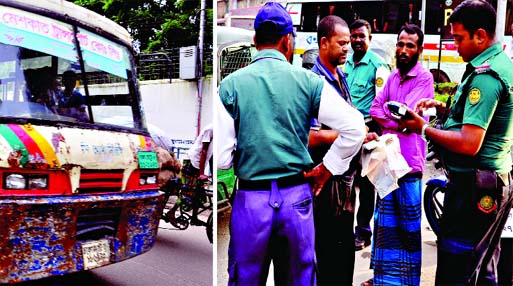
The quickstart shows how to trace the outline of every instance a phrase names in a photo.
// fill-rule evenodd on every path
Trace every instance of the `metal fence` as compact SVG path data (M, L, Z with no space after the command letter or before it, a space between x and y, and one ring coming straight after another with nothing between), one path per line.
M220 74L219 79L220 81L230 74L237 70L246 66L251 63L252 55L251 50L251 46L239 46L227 48L222 50L219 61L219 69Z
M180 48L176 48L172 49L149 53L141 53L137 55L137 64L138 80L144 80L171 79L179 79L180 69ZM126 81L123 78L103 72L91 72L87 74L87 79L89 84L101 84L122 82ZM212 56L213 52L211 46L206 46L204 49L203 75L211 75L213 68L213 60Z
M139 80L146 80L167 79L171 78L174 79L179 79L180 65L180 47L151 53L142 53L138 55L138 66L137 64ZM204 60L203 64L204 70L203 75L212 74L213 57L212 59L212 46L209 45L204 47L203 56Z

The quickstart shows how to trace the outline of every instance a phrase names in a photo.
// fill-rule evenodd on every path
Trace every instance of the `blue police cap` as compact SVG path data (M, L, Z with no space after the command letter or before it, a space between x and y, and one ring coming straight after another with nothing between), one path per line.
M296 35L294 31L292 20L289 14L281 4L277 2L268 2L262 7L261 7L255 19L254 27L256 31L262 23L267 22L271 22L275 24L277 28L277 32L281 35L292 33Z

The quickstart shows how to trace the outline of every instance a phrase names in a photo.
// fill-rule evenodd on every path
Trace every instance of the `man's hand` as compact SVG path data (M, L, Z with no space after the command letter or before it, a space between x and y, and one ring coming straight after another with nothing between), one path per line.
M414 119L402 120L401 119L399 126L405 128L409 131L415 133L420 134L423 126L427 123L426 122L421 116L409 109L407 111L413 118Z
M365 137L363 144L364 142L364 144L374 140L379 141L379 136L378 134L374 132L369 132L371 133L367 133L366 138Z
M321 163L315 167L311 170L307 172L304 172L304 177L308 179L311 178L312 180L311 179L312 190L314 194L314 196L318 196L318 195L321 191L323 186L326 182L331 176L332 175L329 170L325 167L323 163Z
M415 105L414 111L419 112L421 115L423 111L428 109L432 107L435 107L437 111L437 115L440 115L444 113L446 107L445 103L442 102L434 99L422 98Z

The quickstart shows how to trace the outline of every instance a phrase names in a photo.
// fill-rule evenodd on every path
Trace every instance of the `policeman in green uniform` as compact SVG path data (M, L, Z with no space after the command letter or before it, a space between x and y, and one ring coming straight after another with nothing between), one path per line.
M461 3L449 18L452 33L460 55L468 64L462 81L452 102L448 116L442 130L431 127L416 113L409 111L415 119L402 121L410 131L419 133L441 147L443 159L449 180L444 200L444 211L440 226L440 233L438 237L438 247L436 285L497 285L497 264L499 257L499 242L501 233L512 204L509 188L510 181L509 174L512 165L510 151L513 140L513 125L510 124L513 119L513 65L501 48L501 44L495 42L496 12L489 3L479 0L468 0ZM446 107L444 103L433 100L422 100L416 106L416 111L421 112L430 107L436 107L439 115L443 114Z

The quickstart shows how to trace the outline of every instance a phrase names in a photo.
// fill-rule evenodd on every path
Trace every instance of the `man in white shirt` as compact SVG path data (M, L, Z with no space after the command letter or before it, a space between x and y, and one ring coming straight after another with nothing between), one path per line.
M209 124L205 126L196 139L193 145L190 149L188 154L193 167L199 170L199 175L198 173L200 179L206 179L207 177L212 175L212 166L211 162L213 150L213 144L211 144L213 137L213 124Z

